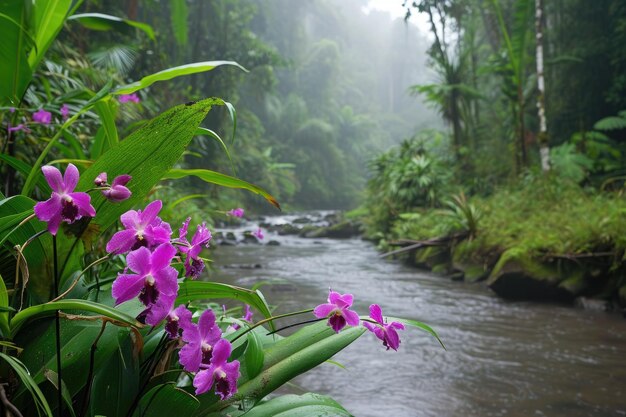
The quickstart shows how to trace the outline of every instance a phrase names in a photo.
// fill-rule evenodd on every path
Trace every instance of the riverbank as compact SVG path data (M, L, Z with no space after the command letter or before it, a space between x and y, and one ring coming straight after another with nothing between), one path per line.
M508 299L541 301L578 302L591 308L622 310L626 307L626 265L624 256L626 245L626 204L622 196L586 191L575 185L556 184L550 181L539 181L514 189L504 189L488 198L465 198L462 194L449 201L445 208L420 209L392 217L388 231L383 231L369 219L368 235L379 242L380 249L413 265L469 282L484 281L497 295Z

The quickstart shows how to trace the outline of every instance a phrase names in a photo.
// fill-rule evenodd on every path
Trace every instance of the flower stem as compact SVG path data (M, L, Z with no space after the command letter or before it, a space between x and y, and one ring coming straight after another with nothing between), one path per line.
M55 319L56 352L57 372L57 387L58 413L59 417L63 417L62 388L62 368L61 359L60 318L59 311L57 309ZM56 234L52 236L53 244L53 256L54 290L55 297L58 297L59 286L58 267L58 259Z
M287 313L267 318L260 321L251 326L232 340L231 339L231 343L233 343L238 339L247 333L253 330L257 327L271 321L283 318L312 312L314 309L308 309L295 312Z
M63 294L59 295L58 295L52 300L50 302L58 301L60 299L66 296L77 284L79 280L88 270L97 265L109 259L109 255L107 255L103 257L96 260L89 265L83 270L82 270L80 274ZM98 290L99 292L99 288L98 286Z
M323 318L318 318L301 322L295 323L275 330L271 332L267 333L267 335L271 335L283 330L293 327L306 324L322 321L328 319L325 317Z

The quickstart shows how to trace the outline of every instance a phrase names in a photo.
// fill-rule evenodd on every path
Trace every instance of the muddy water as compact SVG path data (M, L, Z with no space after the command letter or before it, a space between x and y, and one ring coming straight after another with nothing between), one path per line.
M402 343L398 352L386 351L373 335L367 334L334 358L348 370L327 363L297 379L290 391L309 390L331 395L357 417L394 416L561 416L565 417L600 416L626 416L626 320L617 315L586 311L565 306L502 301L482 286L459 283L379 258L375 248L369 243L358 240L303 239L266 234L265 242L273 238L281 242L281 246L255 245L221 246L214 257L219 270L212 275L214 279L248 287L261 282L272 283L261 288L269 302L277 306L277 312L295 311L324 302L329 288L354 294L356 310L365 315L371 302L380 304L385 313L423 321L437 330L447 347L445 352L433 338L413 328L401 333Z

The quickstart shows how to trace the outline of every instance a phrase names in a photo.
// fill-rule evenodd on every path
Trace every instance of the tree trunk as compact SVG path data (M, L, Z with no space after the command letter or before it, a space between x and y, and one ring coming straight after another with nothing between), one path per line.
M538 95L537 104L540 127L538 138L539 145L542 171L546 172L550 171L550 164L547 125L545 110L545 86L544 73L543 34L542 21L543 9L541 0L536 0L535 4L536 10L535 17L536 39L536 57L537 73Z

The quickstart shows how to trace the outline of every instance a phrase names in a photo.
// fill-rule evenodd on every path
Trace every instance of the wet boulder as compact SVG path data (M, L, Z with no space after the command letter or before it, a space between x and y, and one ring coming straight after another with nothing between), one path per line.
M526 251L518 248L512 248L503 253L490 275L487 284L495 293L504 298L515 300L555 301L564 302L572 302L575 295L567 289L559 285L564 279L558 269L532 258Z

